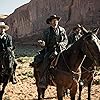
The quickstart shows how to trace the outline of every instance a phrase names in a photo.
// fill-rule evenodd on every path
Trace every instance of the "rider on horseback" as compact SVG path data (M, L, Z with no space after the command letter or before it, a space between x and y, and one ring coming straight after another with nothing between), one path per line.
M12 37L10 35L6 34L5 30L6 32L9 28L9 27L7 24L6 26L4 22L0 22L0 52L6 51L8 52L11 57L14 63L13 67L13 75L12 75L10 80L11 80L13 84L14 84L18 83L16 81L15 75L15 71L17 64L15 60L14 50L13 52L14 48L12 44ZM12 64L11 65L12 62L10 59L9 62L10 60L9 67L10 68L12 68L12 65L11 67ZM0 54L1 54L2 53L0 53ZM1 58L1 57L0 56L0 58Z
M35 67L37 63L38 65L40 61L42 60L42 65L41 70L40 74L41 73L39 85L39 87L44 88L46 87L47 80L46 78L48 70L50 66L51 60L52 60L54 56L59 55L57 54L63 50L61 49L65 49L68 43L68 38L67 38L65 29L58 25L59 22L61 18L55 15L51 16L46 20L46 23L50 25L50 27L46 29L43 33L43 40L40 40L38 41L44 48L40 53L39 55L35 57L33 64L35 64ZM38 59L42 59L40 60L36 60ZM38 63L36 62L39 61Z

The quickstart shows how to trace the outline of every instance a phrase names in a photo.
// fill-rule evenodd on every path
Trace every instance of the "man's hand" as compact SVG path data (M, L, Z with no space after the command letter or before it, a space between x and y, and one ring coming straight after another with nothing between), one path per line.
M39 46L44 47L45 47L45 42L42 40L38 40Z
M57 45L62 46L64 46L64 44L65 43L61 42Z

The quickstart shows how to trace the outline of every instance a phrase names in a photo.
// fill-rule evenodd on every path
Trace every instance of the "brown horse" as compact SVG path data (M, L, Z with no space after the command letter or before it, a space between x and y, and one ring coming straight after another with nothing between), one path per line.
M8 53L7 51L4 51L0 52L0 100L2 100L2 97L4 93L5 88L7 85L13 73L13 69L9 67L10 65L11 64L13 66L14 63L12 59ZM11 61L10 60L12 60L10 64L9 62Z
M79 84L79 100L81 100L81 94L83 86L83 85L88 87L88 100L91 100L91 95L90 97L91 92L91 88L94 76L96 68L96 65L95 60L91 60L90 58L86 57L82 65L81 70L82 74L81 72L81 78ZM100 44L100 40L96 37L98 36L96 36L98 32L98 29L95 29L95 32L93 29L93 33L94 31L96 35L95 34L94 36L97 42ZM99 45L98 46L99 48ZM81 85L81 83L82 83L82 84Z
M96 40L97 36L96 38L95 35L91 32L87 32L89 33L84 33L84 35L69 48L61 53L59 57L58 63L57 64L53 70L51 67L50 71L53 81L53 83L55 83L57 87L57 94L58 100L62 100L63 96L63 91L66 89L70 89L70 92L71 100L75 100L75 97L77 89L79 79L81 72L80 68L82 64L83 60L84 62L85 54L89 59L94 60L95 60L95 63L98 64L100 63L99 59L100 57L99 58L100 53L99 44ZM38 98L39 100L44 98L44 93L45 89L42 89L38 87L38 82L36 81L39 81L39 75L40 74L36 74L36 72L35 73L36 82L38 89ZM37 76L38 76L37 78L36 76ZM36 68L35 70L36 71Z

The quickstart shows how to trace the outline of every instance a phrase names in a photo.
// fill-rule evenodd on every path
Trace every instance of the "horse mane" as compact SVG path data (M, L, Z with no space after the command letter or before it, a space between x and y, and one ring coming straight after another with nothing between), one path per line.
M79 43L85 39L83 38L89 37L87 36L92 36L90 34L96 35L95 36L95 37L98 43L100 44L100 41L96 34L94 34L91 32L86 33L86 32L82 35L83 36L79 38L79 39L69 46L68 47L65 51L66 52L70 52L70 51L74 49L72 48L77 48L75 47L81 44Z
M66 52L69 53L73 50L75 50L72 48L77 48L75 47L79 46L83 39L86 35L84 35L81 37L76 41L72 44L71 45L69 44L70 45L67 49L62 52L62 53Z

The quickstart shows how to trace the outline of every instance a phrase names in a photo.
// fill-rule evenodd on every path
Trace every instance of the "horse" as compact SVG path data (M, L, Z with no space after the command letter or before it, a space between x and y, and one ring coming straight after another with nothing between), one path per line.
M79 79L80 81L81 73L81 66L84 61L85 57L87 57L92 60L95 60L95 62L98 66L100 63L99 59L100 51L99 44L96 40L97 37L95 37L94 33L90 32L84 32L84 35L69 48L66 50L65 50L61 53L60 54L57 65L56 64L55 68L51 68L50 71L50 75L51 73L53 83L55 83L57 88L57 94L58 100L63 100L63 91L66 89L70 89L70 94L71 100L75 100L75 96L77 91L78 83ZM38 100L40 100L44 98L44 93L46 89L38 87L39 75L39 70L34 67L34 75L36 79L36 82L38 94ZM49 81L48 84L49 86Z
M1 51L0 54L0 100L2 100L2 99L4 92L5 88L10 80L13 73L13 68L11 67L15 64L14 63L10 54L6 51Z
M81 70L81 76L79 86L79 100L81 100L81 94L83 86L87 86L88 88L88 100L91 100L91 95L90 97L91 92L91 88L93 81L96 68L97 67L95 63L95 59L94 61L87 57L86 57L82 65ZM100 41L95 34L96 39L98 42L99 44L100 42ZM98 29L96 32L97 34Z

